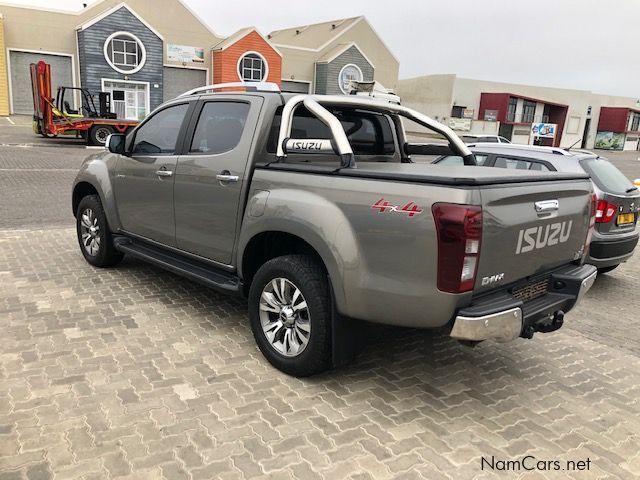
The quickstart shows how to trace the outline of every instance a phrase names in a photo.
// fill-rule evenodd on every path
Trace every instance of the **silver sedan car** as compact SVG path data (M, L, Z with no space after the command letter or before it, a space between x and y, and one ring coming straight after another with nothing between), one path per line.
M485 166L513 169L588 173L591 178L597 198L595 230L593 234L587 262L597 267L600 273L607 273L631 257L639 239L636 224L640 210L640 190L607 159L585 151L569 151L547 147L531 147L524 145L485 144L472 147L478 164ZM462 165L462 158L451 155L445 155L436 159L433 163Z

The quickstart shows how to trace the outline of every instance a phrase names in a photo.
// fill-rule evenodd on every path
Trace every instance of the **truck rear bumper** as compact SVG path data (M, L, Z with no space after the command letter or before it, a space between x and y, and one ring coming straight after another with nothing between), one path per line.
M574 307L592 286L598 271L593 265L572 266L560 268L547 275L528 279L525 284L519 284L474 299L471 305L460 310L454 320L450 336L459 340L478 341L493 339L500 341L509 341L521 336L529 338L536 332L548 332L556 330L562 326L564 314ZM535 298L523 300L521 292L526 291L526 285L533 285ZM546 290L542 290L541 285L546 285Z

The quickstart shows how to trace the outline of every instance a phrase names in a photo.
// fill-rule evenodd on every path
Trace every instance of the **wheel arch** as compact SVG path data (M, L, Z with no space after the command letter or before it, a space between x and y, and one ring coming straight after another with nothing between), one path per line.
M341 305L344 297L340 283L339 269L336 260L327 248L323 249L320 242L311 235L305 235L300 232L294 233L286 229L268 229L256 233L245 241L240 252L238 266L238 271L247 291L251 284L253 277L262 264L269 260L278 256L292 254L305 254L316 258L328 275L334 294L337 305Z
M93 184L86 181L82 181L77 183L74 187L72 195L72 214L76 217L78 207L82 199L83 198L90 195L96 195L100 196L100 194ZM102 203L102 197L101 200Z
M114 155L107 155L106 157L98 156L91 157L83 163L75 180L72 191L72 206L74 218L77 212L77 208L81 200L84 196L94 194L98 195L103 206L110 230L115 232L120 226L116 208L111 172L115 171L117 159Z

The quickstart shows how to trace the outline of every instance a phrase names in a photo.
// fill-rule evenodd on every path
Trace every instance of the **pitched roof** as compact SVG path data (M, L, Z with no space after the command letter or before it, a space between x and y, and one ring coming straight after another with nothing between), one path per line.
M123 8L127 10L160 39L164 40L164 37L151 25L141 16L134 11L133 9L123 2L107 10L102 12L88 21L75 28L78 30L83 30L97 23L110 15Z
M336 38L359 22L364 19L364 16L358 16L344 19L340 19L319 23L288 28L271 32L268 37L275 45L318 50L324 48Z
M23 4L16 3L20 0L10 1L0 0L0 7L6 7L19 8L65 15L85 17L89 18L83 24L89 21L94 17L100 15L99 8L107 0L96 0L84 7L83 8L74 10L61 8L52 8L43 6ZM189 6L185 0L177 0L177 2L197 20L213 35L217 37L218 36L196 11Z
M223 50L227 48L235 43L256 29L255 27L251 26L250 27L246 27L239 30L223 40L211 47L214 50Z
M251 27L246 27L239 30L220 42L216 44L212 47L212 50L217 51L225 50L227 48L233 45L251 33L256 32L276 53L282 57L282 53L266 38L253 26L249 26Z
M375 68L375 66L372 61L368 58L355 42L351 42L349 43L341 43L330 49L317 60L318 63L330 63L343 53L353 47L355 47L358 51L365 59L371 66Z

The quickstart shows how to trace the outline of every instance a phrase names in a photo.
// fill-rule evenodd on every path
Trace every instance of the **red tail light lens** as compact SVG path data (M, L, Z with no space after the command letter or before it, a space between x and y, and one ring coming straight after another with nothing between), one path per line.
M595 219L596 223L608 223L614 218L618 208L617 206L604 200L597 200Z
M438 278L437 285L439 290L451 293L460 293L472 290L475 280L481 244L482 230L482 210L480 206L441 203L437 203L432 206L432 211L436 227L438 243Z
M589 226L582 251L583 251L582 259L584 260L588 254L592 236L595 226L598 204L598 200L596 194L592 192L591 194L590 217L590 221Z

